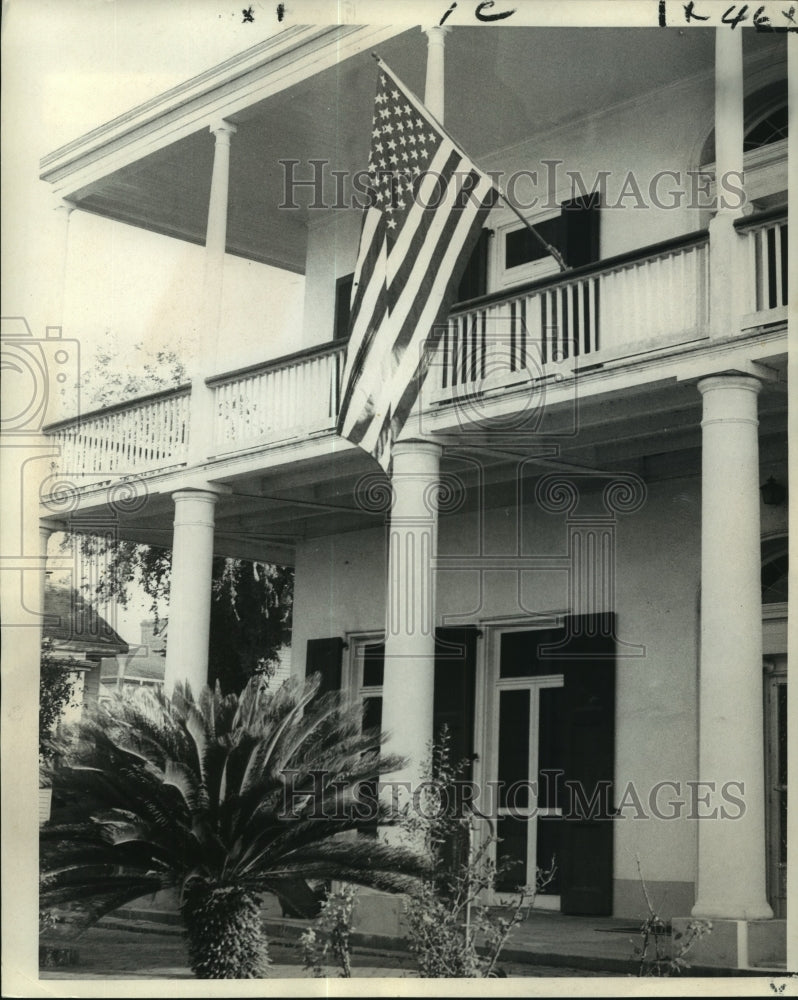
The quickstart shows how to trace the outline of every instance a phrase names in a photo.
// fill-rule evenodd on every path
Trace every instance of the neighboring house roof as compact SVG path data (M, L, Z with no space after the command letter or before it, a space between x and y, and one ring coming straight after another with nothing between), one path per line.
M156 623L151 620L141 622L141 643L131 645L126 654L104 659L101 664L100 681L106 685L116 683L119 679L138 682L146 681L153 682L162 682L165 674L165 640L163 635L156 632Z
M128 645L112 627L78 591L64 587L49 587L45 589L44 606L45 617L42 632L43 640L50 640L59 651L71 653L80 658L102 655L111 656L129 651Z

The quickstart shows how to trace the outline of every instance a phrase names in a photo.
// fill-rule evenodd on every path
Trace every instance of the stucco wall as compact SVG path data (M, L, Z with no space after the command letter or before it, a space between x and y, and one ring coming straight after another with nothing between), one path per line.
M617 675L616 746L616 789L619 796L631 781L645 806L652 786L666 778L683 783L697 778L696 667L698 656L698 601L700 570L700 493L698 480L676 480L650 486L645 506L635 514L617 517L617 579L615 603L619 640L644 647L641 655L618 657ZM294 631L294 670L303 673L307 639L382 628L385 587L384 529L377 529L308 541L297 547ZM514 570L479 572L476 558L463 568L439 575L437 594L439 622L473 622L564 609L569 605L566 573L524 571L520 583ZM629 807L615 825L615 878L623 883L621 912L628 916L637 905L637 854L647 879L654 883L671 883L671 902L683 911L695 874L696 822L685 818L670 820L632 818L638 810ZM566 552L565 515L546 514L530 502L522 508L521 549L524 554L555 555ZM484 553L512 555L518 551L519 528L513 506L491 509L485 513ZM475 512L441 518L439 554L475 555L480 533Z

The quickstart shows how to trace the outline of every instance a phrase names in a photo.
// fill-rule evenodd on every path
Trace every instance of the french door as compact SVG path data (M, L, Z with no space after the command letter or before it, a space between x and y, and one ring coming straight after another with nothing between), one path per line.
M499 899L521 885L535 885L537 871L556 869L554 877L536 899L538 908L560 908L564 913L602 915L612 913L613 859L612 789L614 776L615 718L615 648L614 615L566 616L564 626L556 628L497 628L492 635L491 707L487 773L495 789L497 892Z
M786 918L787 822L787 655L768 656L765 661L765 687L766 789L768 897L775 917Z
M497 793L497 891L501 894L512 891L517 885L534 885L537 870L555 872L553 878L537 895L534 906L541 908L560 909L559 878L556 872L559 859L562 809L557 802L558 772L562 771L563 675L550 675L530 678L498 681L494 717L494 731L498 733L495 774Z

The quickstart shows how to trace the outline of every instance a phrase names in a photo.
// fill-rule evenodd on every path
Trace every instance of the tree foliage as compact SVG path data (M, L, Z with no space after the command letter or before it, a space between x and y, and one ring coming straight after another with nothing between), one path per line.
M39 731L39 755L42 762L49 762L55 754L54 736L56 728L65 708L69 705L72 698L76 679L73 662L67 658L57 656L53 653L51 641L45 640L42 645L40 664Z
M253 674L272 669L281 646L291 644L294 572L292 568L238 559L215 558L213 562L209 657L209 679L212 684L219 680L224 693L240 692ZM135 543L108 536L73 534L64 541L77 540L83 558L103 567L97 575L92 597L100 603L115 602L127 607L136 586L140 588L150 601L150 610L168 643L168 602L170 587L171 553L169 549Z
M290 644L294 569L249 560L217 558L213 562L211 619L209 653L209 679L212 684L219 680L224 693L240 692L252 674L273 670L280 647ZM112 534L100 536L75 530L68 532L63 542L64 549L74 544L84 561L93 565L93 583L82 585L90 598L100 603L117 602L126 608L138 587L149 600L151 615L168 642L168 603L170 587L171 549L119 539ZM120 352L111 333L107 332L110 345L98 353L92 366L82 377L82 389L90 407L101 407L164 389L175 388L186 381L188 369L174 350L147 351L140 342L131 348L140 364L119 365Z
M105 331L110 344L97 353L92 367L81 373L81 389L85 403L90 409L104 407L162 390L176 388L188 381L187 367L176 352L170 349L162 349L152 353L139 342L123 350L119 349L111 332ZM125 357L125 364L119 365L120 355Z

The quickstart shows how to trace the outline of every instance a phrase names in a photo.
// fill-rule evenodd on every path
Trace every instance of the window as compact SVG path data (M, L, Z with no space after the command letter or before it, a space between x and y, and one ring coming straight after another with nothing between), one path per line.
M382 731L382 688L384 673L384 662L385 644L380 635L355 637L350 639L351 658L350 663L350 688L355 698L362 706L362 729ZM368 782L362 790L363 800L371 802L378 799L378 790L373 782ZM376 820L361 831L363 835L377 837L378 827Z
M600 213L599 194L595 192L590 195L566 201L545 215L531 216L528 220L540 238L539 239L513 215L503 226L497 228L496 246L494 250L494 272L496 289L536 280L558 272L559 265L541 241L551 245L559 251L569 268L578 268L599 260L599 227Z
M788 119L787 108L786 104L769 112L753 125L747 132L744 139L744 148L745 152L765 146L788 138Z
M385 646L383 640L356 642L355 659L355 683L363 709L363 729L381 729L382 715L382 688L384 673L384 658Z

